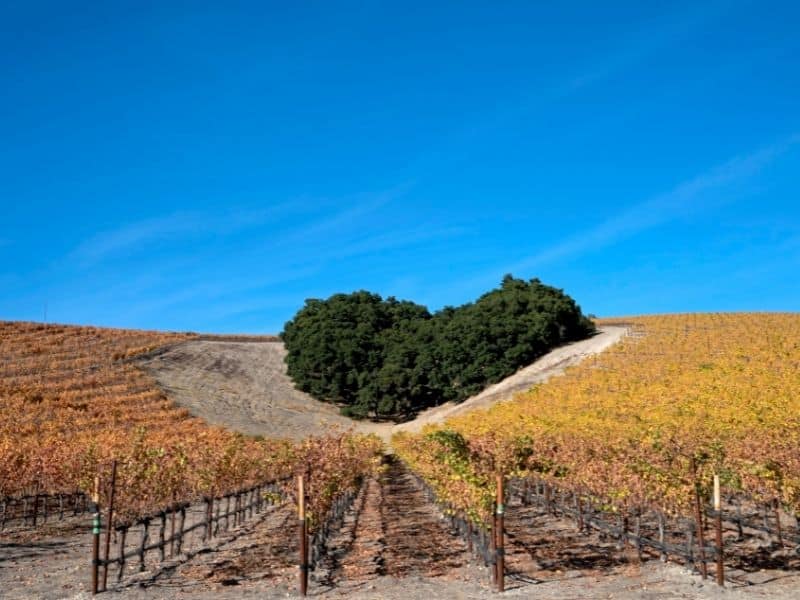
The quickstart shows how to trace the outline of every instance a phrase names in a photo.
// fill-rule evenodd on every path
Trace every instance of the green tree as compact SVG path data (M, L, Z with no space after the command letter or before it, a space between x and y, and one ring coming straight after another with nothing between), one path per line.
M310 299L285 327L281 335L286 345L288 372L299 388L319 399L340 405L344 413L357 417L376 417L407 418L424 408L449 400L462 400L525 366L557 345L586 337L594 331L593 323L582 314L579 306L561 290L543 284L537 279L526 281L506 275L500 287L481 296L476 302L457 307L446 307L433 315L423 306L363 291L334 295L326 300Z

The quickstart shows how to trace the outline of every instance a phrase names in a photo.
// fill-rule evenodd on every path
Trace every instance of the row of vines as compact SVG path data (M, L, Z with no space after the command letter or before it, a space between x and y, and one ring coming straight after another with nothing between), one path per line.
M392 440L397 453L432 486L440 500L476 521L488 522L492 510L496 474L533 479L579 495L611 512L629 515L651 509L665 515L692 517L699 502L711 502L715 475L719 479L724 497L776 508L788 518L800 510L800 314L689 314L624 319L630 333L620 343L554 379L491 409L453 418L442 426L430 426L419 435L399 434Z
M358 479L376 466L381 443L375 438L339 433L297 442L257 439L206 424L172 403L151 379L129 359L193 337L192 335L10 322L0 322L0 406L4 415L0 422L0 498L41 498L91 492L95 477L108 475L112 461L117 463L116 520L121 523L158 512L177 502L195 502L307 471L307 465L315 465L308 473L309 518L327 514L338 492L354 488ZM47 506L46 499L32 503Z

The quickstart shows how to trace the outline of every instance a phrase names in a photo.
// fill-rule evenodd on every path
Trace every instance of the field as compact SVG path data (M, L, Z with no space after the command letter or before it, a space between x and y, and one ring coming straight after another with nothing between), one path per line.
M797 544L797 513L800 506L800 414L800 316L793 314L697 314L634 318L604 322L629 326L630 334L621 343L567 371L565 375L489 409L459 416L415 436L396 436L394 444L400 456L425 477L445 504L474 522L489 522L493 510L494 482L497 473L544 490L545 497L557 495L574 506L580 520L600 513L636 528L648 526L648 519L684 532L693 530L698 539L713 539L707 528L706 507L713 501L714 481L718 477L723 512L750 511L778 540L770 561L796 570L797 559L783 549ZM715 549L697 548L701 570L704 550L713 560Z
M333 405L320 402L295 388L285 372L283 344L278 341L270 343L254 343L242 341L215 341L197 340L174 347L152 356L146 356L136 362L159 383L177 403L208 422L248 434L269 437L285 437L299 440L334 426L345 429L354 426L354 422L340 415Z
M281 343L263 338L177 334L0 322L0 394L5 418L0 428L0 498L55 496L90 491L95 474L106 484L112 458L119 464L117 527L123 527L135 551L149 525L152 542L161 513L167 524L176 501L186 502L195 531L175 560L164 563L157 547L142 554L147 570L138 574L138 556L131 558L117 590L132 598L159 598L190 590L194 597L282 597L296 590L297 535L291 484L269 498L276 506L255 511L218 534L209 537L203 501L223 512L254 495L225 497L229 492L302 472L306 474L314 553L311 593L335 597L484 597L492 593L478 538L464 535L465 523L490 524L495 476L501 472L509 482L506 519L508 595L522 597L717 597L712 585L689 573L701 564L674 553L665 564L651 548L638 546L636 535L654 537L657 517L667 525L663 542L683 549L698 506L711 503L714 475L721 477L727 585L732 596L791 598L800 566L796 557L800 428L800 316L788 314L727 314L638 317L603 321L601 336L561 348L461 405L439 407L404 425L356 424L294 389L283 368ZM0 582L12 597L78 597L87 584L90 516L83 513L32 527L29 517L0 533ZM378 440L342 432L349 427L391 436L398 458L377 469ZM713 549L713 510L700 520L710 553ZM624 519L629 539L609 532ZM738 507L745 526L738 536L733 518ZM112 555L119 546L118 530L112 538ZM713 554L706 561L713 577Z
M0 323L0 392L4 415L0 429L0 498L32 497L34 509L40 501L46 507L48 497L91 493L95 476L108 477L112 460L119 462L117 506L117 519L133 519L153 513L172 503L228 493L246 487L292 475L298 462L319 451L316 441L296 445L284 439L258 439L208 424L174 403L152 378L134 364L135 360L191 339L193 335L21 323ZM345 461L340 465L318 465L319 486L337 470L356 466ZM333 497L318 497L312 504L314 510L324 513ZM340 441L340 436L330 437L332 456ZM3 520L5 525L9 504L4 503ZM350 474L353 478L361 473L357 468ZM109 490L102 489L104 501Z
M460 404L449 402L420 414L415 420L397 425L354 420L341 416L335 406L321 402L296 388L286 373L284 345L280 342L255 344L237 341L210 341L194 339L136 359L136 364L150 374L175 402L209 423L245 433L273 438L301 439L332 427L377 434L389 445L393 431L418 431L424 424L440 422L449 416L509 398L513 392L528 389L534 384L562 372L567 366L603 350L620 339L626 327L606 327L593 338L561 347L512 376Z

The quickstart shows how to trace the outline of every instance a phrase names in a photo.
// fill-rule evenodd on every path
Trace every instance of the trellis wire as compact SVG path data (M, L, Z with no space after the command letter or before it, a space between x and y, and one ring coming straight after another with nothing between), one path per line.
M70 516L76 516L90 510L90 504L88 496L80 491L71 493L53 494L35 494L13 497L7 497L0 499L0 531L4 530L7 525L17 525L31 527L36 527L50 522L57 516L59 521Z
M273 504L272 497L285 498L285 493L282 486L287 480L283 479L268 482L215 497L207 497L201 502L202 519L191 525L186 525L187 511L194 506L188 502L179 502L165 509L129 522L115 525L114 530L117 536L116 554L113 558L107 555L98 561L98 565L108 569L113 566L117 567L116 582L121 582L125 574L126 566L131 559L137 564L139 573L147 569L147 553L158 550L160 562L166 560L168 552L170 558L181 555L186 537L193 532L202 530L202 541L206 542L262 512L265 507ZM141 535L137 546L127 550L127 539L130 529L141 528Z
M314 570L319 562L325 555L327 551L327 543L331 533L335 532L342 526L345 514L350 510L357 495L364 483L363 477L358 483L356 490L348 490L341 494L336 498L321 524L317 528L310 541L310 550L309 569Z
M408 471L421 487L428 501L437 506L444 516L449 520L451 527L466 543L468 551L483 561L485 566L494 571L496 563L496 551L490 525L483 522L475 523L464 513L455 509L449 504L442 501L438 498L430 485L409 467Z
M594 507L590 499L583 495L562 490L542 480L516 479L510 483L511 492L527 504L536 503L553 515L557 512L576 520L579 529L592 528L617 538L623 545L633 544L640 556L643 548L647 547L658 552L663 561L670 555L683 559L688 564L694 565L705 557L710 563L725 550L714 543L706 542L701 546L699 540L695 539L697 531L695 519L678 519L678 532L668 530L664 514L655 512L655 528L658 532L658 540L641 534L643 512L633 512L636 522L634 530L630 532L627 515L618 514L618 524L607 522L612 513ZM723 510L719 511L722 521L736 524L741 541L745 527L772 535L777 535L766 523L760 525L742 514L738 505L735 516ZM800 537L782 530L778 540L800 543ZM685 536L685 546L668 543L666 537ZM719 512L706 506L702 513L710 518L716 518ZM566 499L559 501L559 496Z

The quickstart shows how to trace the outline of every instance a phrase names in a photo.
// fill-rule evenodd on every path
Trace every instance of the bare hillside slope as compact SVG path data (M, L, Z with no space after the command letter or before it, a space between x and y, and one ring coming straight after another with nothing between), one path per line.
M339 415L336 407L316 400L295 388L287 375L283 359L285 352L283 343L237 342L201 340L181 344L141 362L141 366L155 378L173 400L213 424L222 425L248 434L299 439L332 426L351 427L352 421Z
M191 340L139 361L140 365L154 377L173 400L209 422L253 435L299 439L331 427L354 428L360 431L377 433L388 443L394 430L419 430L424 424L441 422L450 416L478 408L484 408L561 372L569 365L575 364L587 356L600 352L620 339L626 331L625 327L608 326L589 339L559 347L520 371L461 404L450 403L428 410L413 421L396 426L384 423L357 422L340 415L336 407L319 401L296 389L286 373L284 345L278 342Z

